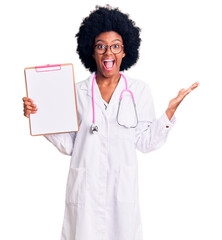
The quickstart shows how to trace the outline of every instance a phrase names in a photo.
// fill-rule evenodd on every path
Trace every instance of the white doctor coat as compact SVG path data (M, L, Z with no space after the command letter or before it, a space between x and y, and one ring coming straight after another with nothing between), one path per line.
M139 122L136 128L126 128L119 125L116 120L117 111L120 93L125 87L125 83L123 77L121 77L106 109L97 84L95 80L95 120L99 130L96 134L91 133L92 118L93 114L92 109L92 82L93 74L86 80L76 83L76 88L79 123L80 127L78 133L73 133L46 135L45 137L51 142L63 153L72 156L71 159L66 189L65 211L62 231L61 240L142 240L142 227L140 213L138 182L138 169L136 153L136 149L142 152L147 153L156 149L163 145L167 138L168 134L175 122L175 115L170 122L165 113L158 119L156 119L151 93L148 85L144 81L132 79L126 76L129 89L133 92L136 103L138 118Z

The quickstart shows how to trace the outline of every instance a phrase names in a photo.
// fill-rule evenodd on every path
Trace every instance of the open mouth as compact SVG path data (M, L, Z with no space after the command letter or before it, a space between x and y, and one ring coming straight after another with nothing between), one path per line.
M109 60L105 60L102 62L105 69L105 70L110 71L113 69L115 62L115 60L111 59Z

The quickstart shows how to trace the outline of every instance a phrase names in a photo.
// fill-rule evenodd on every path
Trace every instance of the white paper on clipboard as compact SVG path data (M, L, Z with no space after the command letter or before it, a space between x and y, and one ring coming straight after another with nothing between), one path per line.
M34 114L30 114L30 132L32 136L39 135L59 133L74 132L79 130L79 124L78 120L77 107L75 87L74 72L72 64L63 64L59 65L51 65L41 66L37 67L25 68L25 75L27 95L29 98L33 99L35 104L37 105L38 111Z

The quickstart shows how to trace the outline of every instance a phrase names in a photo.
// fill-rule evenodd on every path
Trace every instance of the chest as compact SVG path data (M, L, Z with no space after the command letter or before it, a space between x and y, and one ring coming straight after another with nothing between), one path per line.
M108 103L109 103L115 89L117 85L118 84L111 84L108 86L102 86L98 84L98 87L102 98Z

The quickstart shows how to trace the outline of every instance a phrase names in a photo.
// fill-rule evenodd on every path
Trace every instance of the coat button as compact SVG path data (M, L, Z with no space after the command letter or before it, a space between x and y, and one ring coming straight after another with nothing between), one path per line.
M166 127L167 128L169 128L168 124Z

